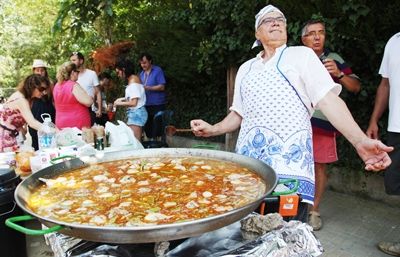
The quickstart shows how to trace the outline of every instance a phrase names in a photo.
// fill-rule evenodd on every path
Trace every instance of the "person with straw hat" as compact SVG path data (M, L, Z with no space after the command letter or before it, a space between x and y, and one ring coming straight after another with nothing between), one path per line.
M302 197L297 216L293 218L307 223L308 211L308 204L313 204L315 187L313 154L312 145L312 134L310 118L315 108L320 109L334 126L350 141L365 164L365 169L379 171L390 165L391 161L387 153L394 149L377 140L368 138L355 122L344 102L338 96L342 86L335 83L312 49L304 46L287 47L287 31L286 18L280 10L271 4L262 9L255 17L255 40L253 47L262 46L263 50L255 57L244 63L239 69L236 77L233 101L229 114L220 122L213 125L199 119L193 120L189 123L195 135L205 137L214 136L240 129L235 152L261 160L272 167L277 173L280 178L293 178L299 180L300 185L297 192Z
M41 115L45 113L49 113L53 121L55 121L55 117L56 113L54 105L52 92L53 90L53 83L49 77L47 69L49 68L48 64L44 61L40 59L34 59L32 66L32 73L45 77L50 81L50 85L44 92L43 96L40 98L34 98L32 101L31 110L34 117L37 121L43 122ZM32 140L32 146L35 150L39 149L37 130L29 126L28 130Z
M48 78L47 70L48 66L43 60L39 59L34 59L33 62L32 67L32 71L35 75L36 74L43 76L47 76Z

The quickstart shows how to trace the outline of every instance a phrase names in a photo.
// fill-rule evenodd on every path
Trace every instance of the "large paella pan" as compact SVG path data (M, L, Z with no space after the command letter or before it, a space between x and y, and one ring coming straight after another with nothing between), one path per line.
M168 224L148 224L128 226L97 225L95 224L81 224L74 222L68 222L46 215L39 214L31 208L30 204L32 196L37 189L42 186L45 181L74 170L94 165L80 159L79 158L71 159L36 172L22 182L17 188L15 192L15 199L17 203L23 210L39 220L43 224L50 228L50 231L59 230L59 232L67 235L91 241L111 243L139 243L168 241L183 238L196 236L206 232L214 230L230 224L244 217L254 210L261 202L275 187L277 183L277 176L272 168L260 161L240 155L228 152L212 150L177 148L162 148L158 149L150 149L131 151L124 151L107 153L97 162L102 163L114 162L134 158L138 159L155 158L175 158L179 159L192 158L201 158L205 160L217 160L225 162L231 162L247 169L256 174L264 184L263 191L254 199L244 205L237 208L227 209L223 212L196 219L184 220ZM36 232L30 231L28 232L13 222L18 221L18 217L15 219L7 222L7 225L29 234L42 234L47 232ZM196 207L193 211L197 211Z

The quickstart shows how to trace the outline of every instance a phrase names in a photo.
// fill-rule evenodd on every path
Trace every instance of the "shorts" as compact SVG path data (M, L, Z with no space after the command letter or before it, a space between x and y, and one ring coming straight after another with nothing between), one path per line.
M387 194L392 195L400 195L400 133L392 132L388 132L387 141L387 146L393 146L394 150L388 154L392 161L391 165L387 168L384 174L384 178L385 190Z
M137 109L128 109L127 112L127 125L134 125L143 127L146 122L148 117L148 114L145 107L143 106Z
M313 146L314 162L317 163L330 163L334 162L338 160L336 144L336 133L334 132L325 132L325 131L318 128L313 127Z

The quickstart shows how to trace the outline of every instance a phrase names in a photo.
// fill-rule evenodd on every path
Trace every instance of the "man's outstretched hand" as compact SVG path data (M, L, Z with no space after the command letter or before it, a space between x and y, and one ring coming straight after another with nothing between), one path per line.
M380 141L375 139L366 138L358 142L355 146L357 152L366 165L365 168L366 170L375 171L380 171L385 169L391 164L391 160L388 154L395 148L387 146Z

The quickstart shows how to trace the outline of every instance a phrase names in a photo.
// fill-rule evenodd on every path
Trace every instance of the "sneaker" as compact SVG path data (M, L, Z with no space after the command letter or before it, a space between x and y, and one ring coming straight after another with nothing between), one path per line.
M314 231L317 231L321 229L322 227L322 220L320 216L320 213L315 211L310 211L309 213L309 217L308 224L312 227Z
M378 248L382 251L390 255L396 256L400 256L400 244L398 241L397 243L391 242L381 242L378 244Z

